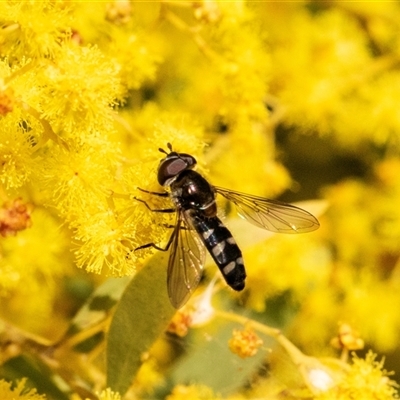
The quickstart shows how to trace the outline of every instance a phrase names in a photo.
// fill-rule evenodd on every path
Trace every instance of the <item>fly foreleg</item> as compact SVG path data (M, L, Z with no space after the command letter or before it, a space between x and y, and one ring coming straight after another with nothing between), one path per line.
M134 199L144 204L150 211L154 212L171 213L176 212L176 209L172 208L162 209L152 209L145 200L135 197L134 198ZM163 193L149 191L142 189L138 187L137 189L143 192L161 197L168 197L170 193L166 192L161 192Z
M169 193L167 192L156 192L150 191L137 187L137 189L145 193L151 194L154 195L161 197L168 197L169 195Z
M159 246L153 242L140 246L134 249L134 251L135 251L147 248L152 247L160 251L168 251L170 247L172 242L173 242L174 238L177 233L179 229L179 225L174 226L174 230L171 235L165 247L163 248Z
M176 209L174 208L159 209L155 209L151 208L145 200L135 197L134 198L134 199L144 204L150 211L154 212L167 213L171 213L176 212Z
M135 251L147 248L152 247L160 251L168 251L174 238L177 233L179 229L179 225L173 226L168 225L167 227L173 227L174 229L164 249L153 242L140 246L134 249ZM156 209L151 208L145 200L134 197L134 199L144 204L149 210L153 212L166 213L171 213L176 212L176 208ZM161 193L148 191L140 188L137 190L162 197L167 197L170 195L166 192Z

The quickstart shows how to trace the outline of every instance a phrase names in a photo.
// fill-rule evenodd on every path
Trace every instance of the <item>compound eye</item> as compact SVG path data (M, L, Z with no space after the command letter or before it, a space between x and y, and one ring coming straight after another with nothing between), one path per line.
M158 181L163 187L167 182L167 181L179 175L183 171L188 169L192 169L196 163L195 158L189 155L183 154L184 153L177 155L176 152L173 156L169 155L168 157L161 161L158 171Z
M187 164L183 159L177 158L179 159L171 160L172 162L167 165L166 166L165 172L167 176L173 177L177 175L183 171L187 168Z
M158 180L161 185L163 185L170 179L176 176L188 167L184 160L177 158L174 159L166 159L162 161L158 170Z

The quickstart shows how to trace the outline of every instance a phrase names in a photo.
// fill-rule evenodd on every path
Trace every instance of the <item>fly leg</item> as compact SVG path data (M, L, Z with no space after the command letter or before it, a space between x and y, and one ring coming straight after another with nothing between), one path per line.
M179 229L187 230L187 227L178 227L175 225L166 225L165 227L169 228L173 228L174 230L171 235L165 247L163 248L157 245L153 242L140 246L134 249L134 251L140 250L146 248L152 247L160 251L168 251L171 244L173 240L175 235Z
M154 212L158 212L169 213L176 212L176 209L172 208L162 209L152 209L145 200L136 197L132 197L136 200L144 204L150 211ZM170 193L166 192L161 192L163 193L158 192L154 192L145 190L138 187L137 189L143 192L161 197L168 197Z
M134 249L134 251L135 251L147 248L152 247L160 251L168 251L175 236L177 232L177 228L175 227L174 226L174 230L171 235L165 247L163 248L157 245L153 242L140 246Z
M134 199L144 204L149 210L153 212L166 213L172 213L176 212L176 209L174 208L159 209L155 209L151 208L145 200L135 197L134 198Z
M154 195L161 197L168 197L169 195L169 193L167 192L156 192L150 191L137 187L137 189L145 193L151 194Z
M168 251L176 233L178 232L179 228L179 224L175 225L177 226L172 226L174 229L164 249L153 242L140 246L134 249L135 251L147 248L152 247L160 251ZM151 208L145 200L134 197L134 199L144 204L149 210L153 212L166 213L171 213L176 212L176 208L156 209ZM138 188L140 191L162 197L168 197L169 193L165 192L161 193L157 192L153 192Z

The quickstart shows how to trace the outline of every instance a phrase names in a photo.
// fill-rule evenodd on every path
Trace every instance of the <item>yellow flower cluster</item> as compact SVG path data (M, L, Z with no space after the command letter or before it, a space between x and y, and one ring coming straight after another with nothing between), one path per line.
M22 379L24 380L19 381L17 385L12 388L10 383L0 379L0 398L3 400L44 400L47 398L43 395L39 395L35 389L26 389L25 387L26 383L26 379Z
M234 329L232 337L228 342L230 350L235 354L243 358L250 357L254 356L262 345L263 341L258 337L252 329L248 328L242 330Z
M400 272L400 115L397 102L400 97L400 6L395 2L277 2L205 0L137 2L126 0L97 1L30 0L0 2L0 342L5 362L4 377L15 376L30 359L39 364L43 376L49 367L76 400L85 398L83 387L93 396L106 385L105 372L98 360L103 348L89 341L94 353L84 353L88 371L61 364L57 350L79 352L66 344L77 327L70 322L80 305L98 314L109 312L118 299L101 296L101 301L84 303L93 288L110 277L134 276L145 269L155 249L138 247L152 243L165 247L176 220L175 214L150 211L172 208L169 198L152 195L164 191L157 181L157 168L169 147L196 157L198 170L214 185L265 197L286 196L287 201L324 196L326 204L310 201L306 207L320 219L320 231L306 235L266 235L249 227L232 232L242 250L247 275L245 291L233 294L220 279L212 278L215 267L206 265L200 287L206 290L169 324L159 312L166 333L140 353L136 376L123 377L133 385L126 399L142 392L171 400L257 397L275 399L292 396L320 399L396 399L395 386L371 353L347 365L348 352L370 347L385 354L392 368L399 372L400 315L398 311ZM263 371L267 364L276 365L277 375L286 369L285 359L267 359L261 340L251 329L236 330L231 340L232 327L223 318L263 332L262 342L276 354L266 337L281 344L292 358L319 360L328 355L341 372L315 368L313 378L302 379L300 363L293 365L297 377L274 381ZM23 391L24 381L13 388L2 380L0 398L39 399L35 391ZM221 217L226 226L235 226L233 207L222 199L217 199ZM93 327L78 335L103 342L106 319L101 328ZM103 400L117 400L125 395L111 387L97 396ZM25 341L8 332L11 323L27 331ZM153 318L157 312L140 305L142 318ZM31 332L52 340L51 346L33 338ZM150 286L141 289L148 297L160 295ZM211 367L227 371L223 377L211 371ZM318 391L310 390L312 379Z
M343 379L337 386L315 397L316 400L334 400L361 399L370 400L374 399L379 400L388 400L397 398L396 383L389 379L388 374L383 368L383 363L375 360L377 356L370 351L364 360L355 356L353 359L353 363Z

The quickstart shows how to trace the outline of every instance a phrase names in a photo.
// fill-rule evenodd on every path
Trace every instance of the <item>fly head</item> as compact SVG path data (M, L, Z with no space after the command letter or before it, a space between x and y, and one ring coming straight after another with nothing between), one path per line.
M172 146L168 142L167 146L170 151L168 154L165 150L160 148L159 151L167 155L165 158L161 160L158 169L158 180L159 184L163 186L168 185L177 178L179 174L186 170L193 169L197 162L195 158L189 154L183 153L178 153L172 150Z

